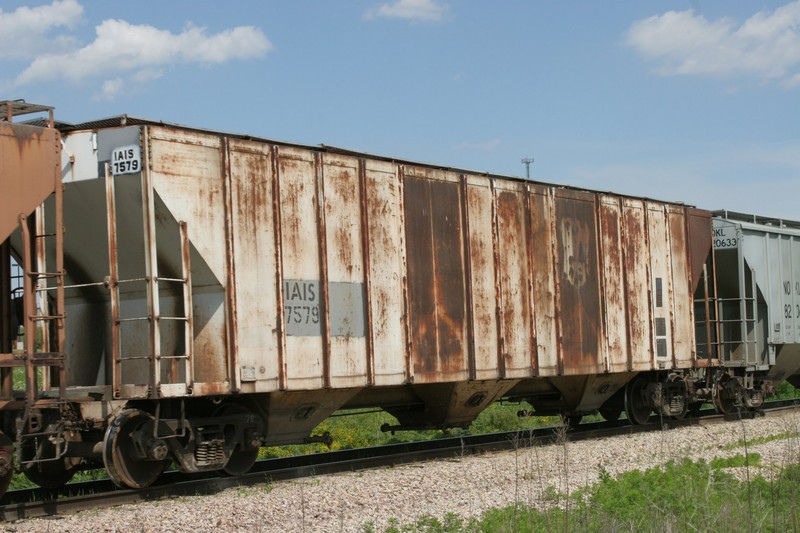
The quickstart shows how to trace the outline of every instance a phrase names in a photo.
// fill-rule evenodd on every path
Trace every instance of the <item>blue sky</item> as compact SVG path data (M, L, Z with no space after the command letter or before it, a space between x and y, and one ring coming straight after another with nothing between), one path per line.
M261 1L152 1L122 2L83 0L20 2L0 0L0 96L56 106L56 117L69 123L122 114L309 144L326 144L394 157L509 175L525 175L521 157L533 156L532 179L684 202L704 206L800 220L800 1L599 1L357 0L283 2Z

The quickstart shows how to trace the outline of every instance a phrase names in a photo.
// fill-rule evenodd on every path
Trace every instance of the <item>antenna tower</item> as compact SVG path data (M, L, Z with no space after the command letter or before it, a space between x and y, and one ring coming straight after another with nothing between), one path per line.
M530 166L534 161L533 157L525 157L520 161L525 165L526 169L526 179L530 181Z

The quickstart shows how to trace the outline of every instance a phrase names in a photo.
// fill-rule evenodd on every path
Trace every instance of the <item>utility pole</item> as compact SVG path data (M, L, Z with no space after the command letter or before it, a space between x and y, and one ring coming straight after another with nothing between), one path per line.
M521 161L526 167L526 179L530 181L530 166L534 161L535 160L531 157L523 157Z

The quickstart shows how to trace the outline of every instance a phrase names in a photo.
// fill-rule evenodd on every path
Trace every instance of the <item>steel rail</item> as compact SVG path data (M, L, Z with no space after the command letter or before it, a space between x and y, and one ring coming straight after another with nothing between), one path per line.
M9 491L0 502L0 519L9 521L154 500L169 497L217 493L228 488L295 479L327 474L376 468L497 451L517 449L533 446L567 441L571 442L724 422L773 415L783 411L800 408L800 399L767 402L760 411L740 411L722 416L711 409L701 411L698 415L680 420L665 418L643 425L630 425L627 421L583 423L574 428L558 427L547 427L528 430L464 436L319 453L258 461L250 472L241 476L222 476L217 472L201 474L185 474L175 471L167 472L161 476L155 485L142 490L118 489L107 479L94 481L71 483L59 490L25 489Z

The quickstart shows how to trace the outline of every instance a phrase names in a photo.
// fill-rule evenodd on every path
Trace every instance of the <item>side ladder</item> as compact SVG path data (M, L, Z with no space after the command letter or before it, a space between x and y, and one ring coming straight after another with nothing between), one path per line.
M112 390L115 398L133 398L140 397L157 398L190 395L193 382L193 321L191 281L190 247L186 222L179 222L181 249L181 278L159 277L152 187L143 172L142 191L144 210L144 238L145 278L119 279L118 247L114 179L109 164L105 165L109 262L109 275L106 281L110 293ZM120 284L142 282L146 283L147 316L122 316ZM149 354L130 354L123 351L122 328L125 324L148 321L149 343ZM161 332L162 322L183 322L184 354L162 354ZM182 295L183 314L179 316L161 315L159 284L179 284ZM134 364L135 361L147 361L149 365L149 384L126 383L125 365Z

